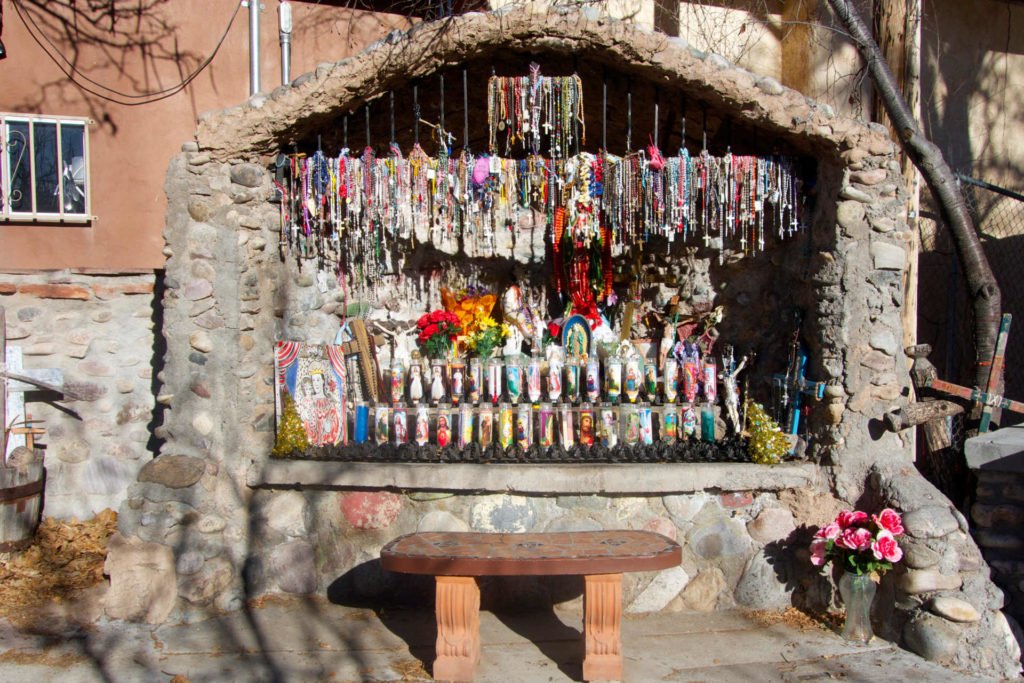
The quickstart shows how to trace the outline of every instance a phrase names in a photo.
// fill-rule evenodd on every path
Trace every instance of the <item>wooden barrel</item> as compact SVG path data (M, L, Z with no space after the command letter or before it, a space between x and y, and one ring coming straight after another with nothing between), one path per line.
M34 537L41 517L42 501L45 479L45 471L40 457L24 469L0 467L0 552L9 552L22 549L30 545Z

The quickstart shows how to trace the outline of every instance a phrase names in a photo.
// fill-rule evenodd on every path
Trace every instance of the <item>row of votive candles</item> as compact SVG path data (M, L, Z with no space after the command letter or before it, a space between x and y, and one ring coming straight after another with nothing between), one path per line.
M542 403L537 406L526 403L516 406L503 402L496 408L464 404L455 408L445 404L433 409L424 405L409 409L403 407L371 406L359 401L354 408L354 443L376 442L381 445L414 443L421 446L432 444L443 448L451 444L463 447L475 442L486 448L494 442L507 449L516 444L524 449L536 443L545 448L558 444L567 449L577 444L589 446L599 443L605 446L651 444L656 441L671 442L695 438L711 441L715 438L713 413L710 405L696 406L692 404L653 406L647 403L617 406L606 403L595 406L584 404L578 407Z
M545 400L553 404L588 402L594 404L604 401L614 404L644 401L657 404L695 403L699 395L705 402L714 403L717 396L717 369L714 362L695 360L682 362L672 356L664 360L664 371L660 376L655 361L634 356L625 358L609 357L602 364L596 357L546 361L535 356L526 360L504 359L458 361L432 360L429 369L414 362L408 368L399 361L384 371L385 395L394 406L451 403L454 407L464 403L497 405L503 400L515 405L527 401L535 403Z

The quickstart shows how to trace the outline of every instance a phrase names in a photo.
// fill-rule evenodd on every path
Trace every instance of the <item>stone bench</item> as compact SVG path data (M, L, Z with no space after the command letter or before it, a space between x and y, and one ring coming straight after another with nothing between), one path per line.
M381 566L390 571L435 576L437 636L433 675L436 680L471 681L480 656L479 619L480 593L475 576L583 575L585 580L583 629L584 639L583 679L588 680L622 680L621 628L622 606L622 573L664 569L681 563L681 546L660 534L644 531L612 530L603 531L535 533L421 532L402 536L388 543L381 551Z

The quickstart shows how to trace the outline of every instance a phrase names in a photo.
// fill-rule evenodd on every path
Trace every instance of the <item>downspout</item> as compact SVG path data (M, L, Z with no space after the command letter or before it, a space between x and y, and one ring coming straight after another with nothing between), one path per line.
M250 85L250 96L254 95L261 90L260 71L260 23L259 19L260 5L260 0L244 0L243 4L249 8L249 43L250 53L249 57Z
M281 53L281 84L287 86L290 82L291 40L292 24L292 9L288 0L280 0L279 7L279 38Z

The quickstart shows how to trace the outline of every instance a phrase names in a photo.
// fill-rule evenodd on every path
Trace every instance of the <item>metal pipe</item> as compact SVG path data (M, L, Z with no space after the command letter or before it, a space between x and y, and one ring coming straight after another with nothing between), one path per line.
M288 85L290 81L291 42L292 22L292 9L289 0L281 0L278 7L279 21L279 38L281 53L281 81L282 85Z
M243 4L249 8L249 43L250 53L249 57L250 75L250 96L254 95L261 90L260 71L260 23L259 18L260 0L243 0Z

